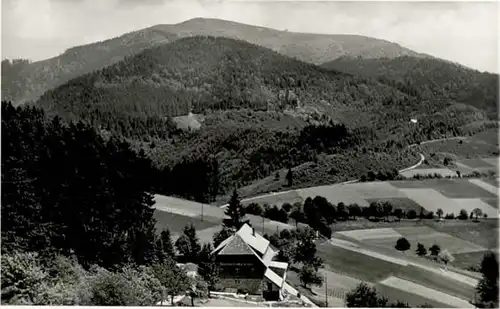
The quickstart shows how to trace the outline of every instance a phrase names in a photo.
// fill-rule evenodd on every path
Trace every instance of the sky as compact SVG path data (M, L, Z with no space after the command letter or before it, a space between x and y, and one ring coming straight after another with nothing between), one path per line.
M56 56L68 48L114 37L157 24L173 24L197 17L217 18L289 31L334 34L358 34L391 41L418 52L453 61L478 70L498 73L499 29L499 5L497 1L485 2L393 2L372 1L326 2L303 1L295 2L284 1L206 0L2 0L2 58L26 58L36 61Z

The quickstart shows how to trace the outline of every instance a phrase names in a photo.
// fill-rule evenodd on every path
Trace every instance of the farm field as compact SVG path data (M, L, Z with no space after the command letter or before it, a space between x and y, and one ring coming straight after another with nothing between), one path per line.
M461 139L453 139L438 141L423 144L417 146L417 150L422 153L428 159L433 157L433 155L445 155L451 157L456 161L464 159L485 158L494 157L498 155L498 141L493 140L493 136L498 134L496 130L489 130L479 134Z
M493 162L497 159L495 158L487 158L483 159L477 158L473 158L475 159L465 159L458 161L461 163L473 169L480 168L495 168L497 164L490 164L489 161Z
M392 276L384 280L378 284L386 286L399 290L406 291L412 291L412 294L440 303L445 304L444 308L450 306L460 308L474 308L468 301L434 290L422 285L416 283Z
M337 234L341 234L347 237L352 238L358 241L372 240L383 239L397 239L403 236L392 228L377 228L375 229L364 229L347 231L337 232Z
M156 227L158 232L161 232L164 228L168 228L171 233L181 233L184 227L189 224L193 224L198 230L202 230L220 224L220 220L212 217L205 217L202 221L200 217L194 217L182 215L177 214L159 210L155 210L154 215L155 220L156 218Z
M478 133L471 137L472 138L479 142L482 142L493 145L498 145L499 140L498 137L498 129L490 129L485 131Z
M432 220L414 221L403 221L390 224L367 222L367 224L361 224L363 220L358 220L357 230L346 230L338 226L332 226L340 231L331 235L336 239L346 240L358 245L394 257L400 256L414 262L421 263L431 266L435 266L434 262L418 257L414 251L418 242L423 243L427 248L435 243L449 250L456 258L452 265L466 270L469 266L478 266L486 250L496 250L498 243L498 220L487 220L477 222L457 220L447 220L443 222L436 222ZM395 250L394 246L397 240L397 235L401 235L407 238L411 244L411 249L403 254ZM351 223L350 228L356 227ZM363 238L363 234L368 235ZM387 232L391 230L395 232Z
M428 227L418 227L414 228L394 228L398 232L410 242L412 254L418 243L421 243L428 248L434 244L438 245L443 249L447 249L451 254L474 252L487 250L485 248L459 238L443 233L438 232ZM371 244L393 249L396 243L397 237L381 237L377 239L366 239L363 241L367 241ZM370 231L366 231L366 233L371 233Z
M340 202L347 204L357 203L359 205L365 205L366 201L362 197L362 195L356 192L353 188L348 185L333 185L331 186L324 186L314 187L303 189L296 190L298 193L304 200L309 197L313 198L317 196L321 196L326 198L330 202L336 205Z
M470 182L471 179L427 179L423 180L415 180L391 181L390 184L400 189L409 189L413 188L426 189L432 189L439 192L446 197L451 198L495 198L496 195Z
M319 269L320 275L327 280L328 307L345 307L345 294L350 290L356 287L361 281L348 277L334 273L324 269ZM299 288L299 292L303 294L310 299L316 301L316 303L323 303L325 300L325 289L324 285L320 286L312 286L311 291L303 288L300 281L298 273L295 271L289 271L287 274L287 282L294 286Z
M498 199L496 198L482 198L483 201L489 205L493 207L498 209L499 205L498 204Z
M482 160L489 164L497 168L499 167L499 158L497 157L493 157L495 158L485 158Z
M462 220L447 221L442 224L441 223L433 222L431 227L435 230L470 242L488 249L494 249L498 247L498 220L491 220L483 220L479 222L466 221L460 222Z
M374 251L370 250L364 253L357 253L355 248L349 249L338 247L326 242L318 246L319 255L324 259L327 269L345 276L355 278L367 282L372 282L376 283L382 281L391 276L395 276L446 294L467 300L474 295L474 286L469 285L443 275L436 267L423 269L412 265L411 261L405 265L390 262L389 259L385 260L380 258L378 254ZM395 300L403 298L394 296L386 295L391 299ZM426 269L436 269L434 272ZM425 303L425 301L419 301L419 303ZM460 277L457 273L455 276Z
M498 196L498 194L499 188L485 182L480 179L469 179L469 182L489 192L494 195Z
M404 300L404 302L408 303L410 307L415 308L420 305L428 304L435 308L445 308L450 307L449 305L439 302L405 291L386 285L377 283L375 286L377 293L387 298L390 302L394 302L398 300Z
M452 213L457 214L463 208L469 213L475 208L475 204L458 203L453 199L448 198L436 190L432 189L412 188L414 189L401 189L407 196L416 202L423 207L428 211L432 211L435 213L439 208L443 210L444 214ZM498 215L498 210L485 203L480 203L483 213L485 213L491 218L496 218Z
M335 246L334 246L327 242L317 245L318 256L321 257L328 266L330 270L339 274L363 281L372 282L377 282L384 279L394 273L399 271L402 267L401 265L393 263L356 252Z
M241 201L242 205L247 205L251 203L257 203L263 205L267 203L272 206L275 205L282 205L285 203L289 203L293 205L294 203L298 202L302 203L304 200L297 191L288 191L290 192L272 194L268 196L260 197L249 199L245 199Z
M418 168L414 169L402 172L399 174L407 178L411 178L415 176L416 175L423 175L421 176L432 174L432 175L437 174L438 174L444 177L450 176L451 177L457 176L457 175L456 171L451 170L447 168Z

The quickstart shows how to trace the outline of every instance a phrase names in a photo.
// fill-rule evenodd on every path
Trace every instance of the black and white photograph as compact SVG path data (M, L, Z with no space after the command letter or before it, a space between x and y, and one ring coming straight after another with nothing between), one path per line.
M496 1L368 1L203 0L1 0L1 306L239 307L412 308L499 308L499 101L500 3Z

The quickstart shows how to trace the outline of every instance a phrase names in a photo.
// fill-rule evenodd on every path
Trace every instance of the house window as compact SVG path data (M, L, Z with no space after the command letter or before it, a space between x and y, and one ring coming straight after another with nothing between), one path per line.
M268 291L272 291L272 284L273 283L269 282L267 284L267 289Z
M239 285L240 284L240 280L235 280L235 284Z

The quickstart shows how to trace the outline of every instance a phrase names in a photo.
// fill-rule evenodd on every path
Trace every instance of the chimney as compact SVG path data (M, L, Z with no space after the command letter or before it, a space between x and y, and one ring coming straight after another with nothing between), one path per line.
M252 227L252 235L255 236L255 228Z

